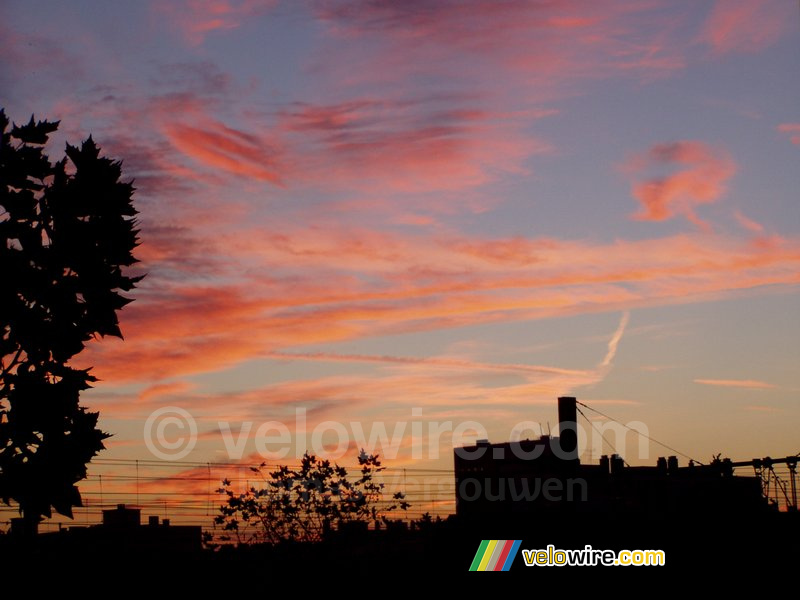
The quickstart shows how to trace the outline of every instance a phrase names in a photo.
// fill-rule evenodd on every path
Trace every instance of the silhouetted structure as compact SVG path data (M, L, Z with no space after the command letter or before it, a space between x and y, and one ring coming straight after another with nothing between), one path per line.
M757 477L734 476L732 461L718 459L707 465L690 464L686 467L679 467L677 456L660 457L654 467L630 467L619 455L602 456L598 465L581 464L578 452L576 397L560 397L558 401L559 437L543 436L539 439L491 444L486 440L480 440L473 446L455 449L456 512L459 517L471 520L506 520L563 513L593 515L645 516L650 518L707 515L728 515L759 514L768 510L768 502L762 497L761 480Z
M146 525L141 524L141 510L120 504L115 509L103 510L103 521L101 525L82 527L73 526L59 531L40 535L38 542L43 550L62 550L84 554L90 557L99 557L107 560L116 557L186 556L199 553L202 548L202 535L201 526L171 525L169 518L159 522L159 516L150 516Z

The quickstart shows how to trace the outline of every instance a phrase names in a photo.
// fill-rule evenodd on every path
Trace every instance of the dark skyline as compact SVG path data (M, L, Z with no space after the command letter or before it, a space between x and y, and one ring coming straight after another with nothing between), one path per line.
M672 453L649 440L661 440L697 462L793 456L799 451L800 227L797 200L800 141L800 14L797 3L780 0L538 2L315 0L235 0L115 3L8 0L0 8L0 108L19 125L34 117L61 122L47 149L53 162L91 134L104 156L122 161L122 180L134 182L140 244L131 275L147 273L118 319L123 339L92 340L70 364L99 378L79 399L111 436L79 486L89 503L76 521L98 522L101 510L123 502L188 525L209 519L212 483L264 462L295 465L306 449L352 467L362 447L381 455L397 489L411 482L430 494L411 511L454 514L453 447L559 435L553 401L569 395L600 411L580 420L579 452L585 465L617 452L633 467L651 467ZM1 507L0 522L14 511Z

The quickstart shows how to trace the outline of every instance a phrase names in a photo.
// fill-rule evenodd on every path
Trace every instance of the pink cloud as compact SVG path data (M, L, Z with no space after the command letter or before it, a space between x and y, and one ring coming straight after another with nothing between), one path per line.
M788 134L792 143L800 146L800 123L784 123L777 126L779 132Z
M656 71L680 69L680 60L671 59L673 23L665 28L658 14L628 1L601 6L563 2L544 3L500 3L477 0L466 4L445 2L384 3L365 2L313 4L313 9L327 31L332 51L315 53L320 73L319 85L334 92L317 95L326 100L294 103L266 115L257 108L240 109L242 89L233 90L233 76L207 63L176 63L160 68L157 84L171 91L150 99L140 99L124 119L136 134L144 117L157 113L156 125L164 140L146 156L153 189L162 182L155 177L169 176L170 182L221 183L213 177L238 176L244 179L284 184L291 189L330 189L390 193L460 191L480 187L504 175L529 174L531 156L552 151L551 145L530 131L533 121L556 111L536 98L553 98L575 93L568 81L634 72L649 77ZM231 30L273 6L274 2L220 0L215 2L186 1L168 9L168 16L197 44L211 31ZM444 69L436 74L448 90L435 86L422 97L413 95L415 68L425 69ZM416 222L430 218L411 212L397 222ZM454 68L467 54L472 63L470 69ZM496 83L489 89L479 84L486 76ZM349 51L357 54L355 63L348 58ZM325 85L329 76L336 85Z
M791 3L780 0L764 0L757 2L746 0L717 0L704 26L700 40L711 46L714 53L720 55L738 52L757 52L772 44L791 28L791 24L797 19L796 7Z
M424 97L403 101L362 98L335 104L295 103L275 114L257 115L242 110L225 120L210 115L226 112L214 95L193 90L142 99L121 107L113 117L117 124L110 131L115 146L122 152L133 150L133 173L151 188L200 187L216 187L236 176L244 186L250 181L266 182L296 190L356 190L370 195L437 191L452 192L479 187L505 174L528 174L527 160L533 155L550 152L550 145L518 127L520 122L529 122L555 114L555 110L483 110L481 101L466 97ZM163 136L162 140L139 141L138 123L146 116ZM188 78L182 85L204 89L219 78L198 81L194 70L181 68L175 76ZM427 218L412 209L398 219L418 224ZM222 97L232 93L224 82L220 84Z
M165 87L165 92L141 96L134 90L110 87L98 90L102 97L68 99L57 102L57 114L66 123L76 124L75 131L68 132L67 139L72 142L88 134L80 125L88 113L99 122L90 131L106 154L123 159L123 176L133 179L137 191L135 199L143 215L145 227L156 222L158 227L192 226L213 213L216 225L239 216L243 202L230 197L220 198L217 188L223 185L230 186L232 180L279 182L281 174L280 147L261 128L253 135L209 115L220 112L220 98L240 91L230 89L223 75L208 65L204 70L181 64L168 66L166 79L158 76L156 88ZM164 194L170 198L169 202L162 201Z
M0 53L3 57L4 67L0 75L0 84L12 86L16 80L30 79L30 73L37 72L52 83L54 79L72 82L85 79L86 71L84 62L73 50L64 47L43 33L29 34L13 30L6 26L6 18L0 25ZM5 90L4 97L11 91ZM11 80L8 75L14 76Z
M504 173L526 173L525 160L532 155L549 151L547 144L530 135L523 135L514 124L521 118L535 119L552 114L546 111L532 111L525 117L519 114L483 110L466 99L453 98L443 99L433 97L400 101L362 99L331 105L299 104L280 114L280 128L294 144L295 179L349 188L379 190L383 192L402 191L458 190L481 185Z
M716 149L699 141L679 141L652 146L645 154L634 157L625 167L635 180L631 189L634 196L642 205L642 210L633 217L638 220L649 221L664 221L680 213L696 225L705 226L693 209L698 205L716 202L725 193L725 184L736 171L735 163L724 150ZM655 171L667 170L667 174L651 175Z
M377 357L384 367L372 374L340 375L280 382L257 388L230 392L200 392L170 384L149 385L136 404L126 400L99 407L119 417L126 415L142 418L145 412L164 405L166 395L170 405L183 406L192 413L200 429L199 441L206 450L223 447L219 421L225 421L237 437L244 421L277 420L287 425L302 452L304 448L298 438L308 441L308 433L321 423L333 419L354 433L352 422L360 423L367 438L374 439L370 432L376 427L392 432L397 421L408 421L412 408L425 406L425 419L451 421L455 416L465 420L479 420L488 427L528 413L532 405L552 406L552 396L601 381L611 360L598 351L596 367L583 370L574 370L524 365L479 363L465 359L438 357L416 360L399 357ZM284 360L339 360L370 361L369 356L297 355L275 357ZM392 463L399 465L407 461L413 434L407 429L399 447L393 445ZM450 451L450 437L447 433L437 446L428 447L428 438L418 440L420 444L446 457ZM624 318L608 342L609 350L616 347L624 327ZM351 458L361 445L353 436L350 440L347 456ZM296 422L295 408L304 408L305 429ZM377 394L383 401L379 417L372 411ZM627 400L605 399L594 404L632 404ZM385 455L388 448L378 446L377 451ZM254 459L251 455L241 461L246 464ZM124 447L127 440L118 440L118 447ZM509 381L508 373L516 376Z
M237 130L212 119L208 119L204 128L178 123L167 122L162 124L162 131L167 138L177 149L201 164L237 175L277 184L281 183L276 150L258 137Z
M650 3L622 2L495 2L490 0L390 2L360 1L327 2L318 5L317 13L330 32L330 53L344 54L346 70L327 63L324 55L315 63L319 70L332 69L337 81L356 86L367 79L391 84L414 81L416 77L440 77L474 86L476 78L490 76L498 91L503 90L529 98L551 99L575 92L572 85L576 79L596 79L612 76L631 76L649 79L683 68L685 61L683 55L689 39L684 39L681 17L665 16ZM465 59L469 61L469 70L460 67ZM361 44L341 44L356 39Z
M96 364L97 374L103 379L145 381L226 368L253 358L313 360L289 348L400 332L425 331L483 323L542 318L586 312L615 310L723 297L738 290L800 282L800 242L773 236L765 244L754 245L717 235L677 236L660 239L598 243L518 238L487 240L446 235L412 235L354 229L283 229L279 232L256 228L216 235L216 242L225 249L230 265L219 264L216 283L195 283L191 271L169 283L158 277L149 282L121 317L125 342L106 341L88 346L86 365ZM188 259L205 249L189 248ZM202 260L196 276L203 277ZM356 356L336 360L361 360Z
M180 29L188 43L192 45L202 44L208 34L215 31L226 31L238 28L249 19L268 11L277 4L277 0L182 0L181 2L169 3L157 2L152 5L157 13L164 14Z
M734 212L734 216L740 225L747 230L754 234L759 236L763 235L765 230L763 226L755 221L745 216L738 210Z

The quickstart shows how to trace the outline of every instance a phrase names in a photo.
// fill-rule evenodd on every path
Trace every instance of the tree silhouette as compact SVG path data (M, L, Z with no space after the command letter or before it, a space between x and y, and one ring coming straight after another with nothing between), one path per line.
M262 477L267 486L261 488L251 487L239 495L231 489L231 481L224 480L219 492L226 495L226 503L220 507L220 514L215 517L215 524L232 533L239 542L276 544L285 541L320 542L328 531L353 523L361 523L365 528L371 522L389 522L385 514L397 509L406 510L409 506L402 492L393 493L393 501L379 509L385 484L374 479L384 469L377 455L368 455L362 450L359 456L360 476L354 479L349 477L346 468L306 453L297 469L281 466L267 477L263 474L264 464L250 469Z
M28 526L52 515L52 509L71 518L73 506L82 506L76 483L86 477L86 464L101 450L108 435L97 428L98 414L79 406L79 394L97 380L86 370L71 368L68 363L90 339L109 335L122 338L116 313L130 301L118 292L132 290L141 277L126 277L121 269L136 263L132 250L138 245L132 184L121 182L121 163L101 156L91 136L78 147L66 145L66 157L53 164L43 150L50 134L56 130L60 122L34 121L8 129L9 120L0 108L0 332L0 497L7 504L16 502Z

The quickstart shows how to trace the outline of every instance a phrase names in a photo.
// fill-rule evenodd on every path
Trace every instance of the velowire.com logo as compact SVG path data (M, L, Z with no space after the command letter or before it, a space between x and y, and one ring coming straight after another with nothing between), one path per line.
M521 540L482 540L477 552L469 569L471 571L508 571L520 547Z

